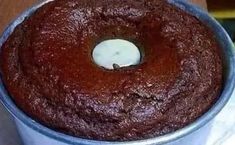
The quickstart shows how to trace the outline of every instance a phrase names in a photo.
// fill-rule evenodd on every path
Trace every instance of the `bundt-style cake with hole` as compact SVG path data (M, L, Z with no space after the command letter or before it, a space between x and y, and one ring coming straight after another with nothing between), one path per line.
M216 101L220 94L222 86L222 62L220 54L220 47L212 31L198 19L164 0L54 0L42 6L17 26L1 48L0 59L0 68L5 87L16 104L21 109L29 116L46 126L60 132L79 137L100 140L120 141L144 139L163 135L184 127L194 121L206 112ZM92 50L98 43L108 39L123 39L134 43L140 49L142 57L140 64L133 66L125 67L109 70L96 65L92 59Z

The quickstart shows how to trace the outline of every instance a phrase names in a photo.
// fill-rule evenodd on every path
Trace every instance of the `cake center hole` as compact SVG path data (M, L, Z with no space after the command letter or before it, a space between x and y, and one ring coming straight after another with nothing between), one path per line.
M114 69L124 67L126 67L139 64L140 62L141 56L140 51L133 43L126 40L120 39L109 39L111 40L107 40L103 41L97 45L96 46L93 51L92 54L93 59L96 64L107 69Z

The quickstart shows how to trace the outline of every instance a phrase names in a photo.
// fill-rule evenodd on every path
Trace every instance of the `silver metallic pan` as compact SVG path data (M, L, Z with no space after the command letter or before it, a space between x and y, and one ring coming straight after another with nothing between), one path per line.
M209 16L210 15L199 8L188 3L182 0L169 0L169 2L187 12L195 16L203 22L209 27L210 27L216 36L217 40L221 46L222 50L223 61L224 67L223 75L224 79L223 90L221 96L211 109L198 119L191 124L181 129L171 133L158 137L143 140L122 142L112 142L92 140L84 139L70 136L50 129L40 124L22 112L14 103L4 87L2 80L0 78L0 99L3 104L6 108L11 114L14 118L19 132L25 145L100 145L109 145L113 144L120 145L204 145L207 137L207 135L210 130L210 124L213 123L213 118L221 111L228 101L232 94L235 82L235 63L234 50L233 45L231 40L223 28L219 24L216 20ZM40 3L29 9L22 14L14 21L9 25L5 31L0 39L0 48L12 32L16 26L22 22L25 18L30 16L36 10L43 5L53 0L47 0Z

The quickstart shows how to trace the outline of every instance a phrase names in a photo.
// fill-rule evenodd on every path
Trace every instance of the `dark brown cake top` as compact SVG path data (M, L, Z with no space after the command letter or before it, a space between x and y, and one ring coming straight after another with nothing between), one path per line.
M79 137L102 140L133 140L154 137L174 131L189 124L206 112L216 101L220 93L222 81L222 66L219 51L219 47L213 34L204 24L197 19L163 0L61 0L57 0L47 4L40 8L31 16L18 26L3 45L0 59L1 69L5 85L15 102L25 113L46 126L65 133ZM112 38L117 38L129 40L137 45L143 53L143 59L140 65L114 70L106 70L96 65L91 58L92 49L100 42Z

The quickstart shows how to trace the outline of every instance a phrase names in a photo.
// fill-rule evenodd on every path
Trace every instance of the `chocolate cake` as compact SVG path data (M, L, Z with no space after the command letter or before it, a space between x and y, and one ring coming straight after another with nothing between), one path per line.
M220 47L210 29L198 19L164 0L56 0L46 4L34 12L31 16L26 18L21 24L17 26L1 48L0 59L0 68L3 81L6 88L17 106L29 116L44 125L57 131L83 138L116 141L145 139L163 135L184 127L194 121L206 112L216 101L220 95L222 83L222 63L220 53ZM132 66L108 70L95 64L91 56L93 48L101 41L114 38L127 40L136 44L141 51L142 57L140 64Z

